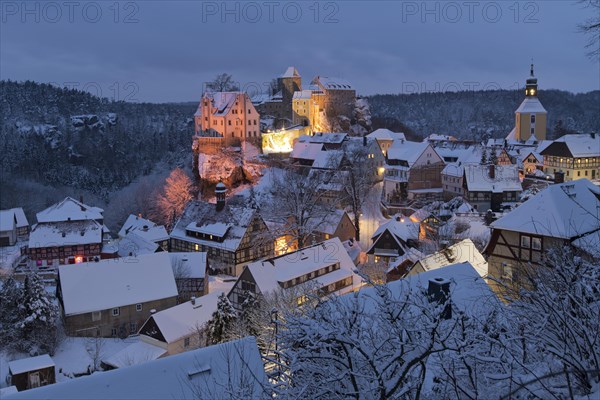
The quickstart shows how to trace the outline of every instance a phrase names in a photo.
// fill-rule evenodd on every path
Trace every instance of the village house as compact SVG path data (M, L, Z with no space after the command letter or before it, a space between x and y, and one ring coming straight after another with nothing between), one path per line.
M217 291L192 299L154 314L144 323L139 332L141 341L151 346L155 346L164 350L160 356L169 356L200 347L206 347L207 341L204 332L207 323L212 319L212 315L217 309L218 297L224 292Z
M190 351L128 367L94 374L6 396L3 400L18 399L37 400L59 400L70 399L87 400L110 399L128 400L141 399L177 399L186 400L223 398L224 388L228 388L234 393L245 393L249 398L256 399L262 396L268 383L260 353L255 338L246 338Z
M169 254L164 252L145 255L83 263L77 266L65 265L58 268L57 297L61 307L66 334L74 336L124 337L136 333L141 325L154 312L175 306L178 294Z
M556 140L540 151L540 155L543 156L543 168L545 173L549 175L554 175L558 172L564 173L564 181L571 181L584 178L592 180L600 178L600 135L592 134L567 134Z
M103 242L109 239L109 230L104 224L103 209L96 207L91 207L68 196L60 202L36 214L38 223L34 225L29 237L28 248L27 252L30 260L31 267L46 269L54 269L60 265L78 263L95 260L101 256Z
M309 291L322 297L333 294L341 294L356 290L362 286L362 280L355 270L355 266L341 241L337 238L333 238L324 242L304 248L288 254L251 263L244 270L227 296L235 309L240 311L245 300L250 296L257 296L280 290L293 290L293 294L298 296L297 302L301 305Z
M384 181L383 196L384 203L390 206L396 206L405 205L415 202L441 199L443 190L441 180L441 172L445 165L443 160L437 153L431 144L427 142L413 142L400 139L394 142L387 152Z
M313 232L313 238L314 242L322 242L333 238L337 238L343 242L347 240L356 238L356 229L352 221L346 212L342 210L336 210L330 213L329 213L321 220L314 220L315 226L311 229Z
M407 217L399 215L379 226L371 238L372 244L366 252L370 262L377 263L381 261L387 265L395 258L403 255L412 247L417 247L419 237L420 227L419 222L414 222Z
M422 258L414 263L406 275L409 276L429 271L433 271L452 264L468 262L478 273L482 278L486 278L488 274L488 265L486 260L476 247L474 243L469 239L465 239L457 243L447 247L437 252Z
M206 252L174 252L169 254L179 295L178 298L178 304L187 301L191 298L203 296L208 293L208 261Z
M516 203L522 190L518 169L516 165L501 166L491 165L464 165L463 188L463 197L467 201L480 213L485 212L490 209L499 212L503 203Z
M255 138L260 137L260 116L246 93L242 92L205 92L201 100L197 111L194 116L196 133L202 141L202 137L215 137L222 138L222 147L233 146L238 146L248 138Z
M238 276L245 265L258 259L273 256L274 244L267 227L257 210L246 205L246 200L242 197L232 197L226 201L226 187L221 181L216 188L216 204L198 200L194 200L189 203L170 234L170 247L172 252L206 252L208 256L208 262L213 270L233 276Z
M600 230L600 188L586 179L573 181L550 186L491 224L492 231L491 238L485 250L488 258L490 276L507 282L520 283L524 269L528 265L539 265L543 260L544 254L550 249L559 249L565 245L571 245L586 251L589 237L596 247L600 242L593 242Z
M379 145L382 152L384 156L387 156L387 152L390 147L394 141L406 140L405 134L400 132L394 132L388 129L381 128L374 131L367 135L367 138L371 139L375 139Z
M56 383L55 364L49 355L45 354L38 356L20 359L8 362L8 375L7 380L20 392Z
M16 243L17 239L26 239L29 233L29 223L22 208L21 207L4 210L0 210L0 247L12 246Z
M125 238L128 234L133 233L146 240L155 243L165 251L169 250L168 246L169 242L169 236L164 225L159 225L147 219L141 217L141 215L137 215L130 214L118 234L119 238Z

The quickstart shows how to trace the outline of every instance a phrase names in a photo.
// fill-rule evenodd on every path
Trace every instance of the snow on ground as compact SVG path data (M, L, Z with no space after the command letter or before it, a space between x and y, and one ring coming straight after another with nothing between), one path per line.
M55 369L56 373L57 382L61 382L73 378L75 374L82 374L87 373L89 367L95 364L87 349L91 350L96 348L96 341L98 341L100 359L104 359L120 351L129 345L139 341L139 337L134 337L125 339L109 338L93 338L66 337L61 343L52 358L56 365ZM19 354L8 354L3 351L0 354L0 387L6 387L6 377L8 374L8 362L14 360L28 357L28 355L23 353Z

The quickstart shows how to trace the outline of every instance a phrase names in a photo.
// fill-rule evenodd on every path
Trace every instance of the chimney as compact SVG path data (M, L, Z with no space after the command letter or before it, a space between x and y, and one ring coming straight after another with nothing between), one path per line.
M158 311L155 309L151 309L150 312L150 314L154 314Z
M196 298L195 296L191 296L191 303L192 305L196 305Z
M363 136L363 146L365 146L366 148L367 144L367 137L365 136Z
M590 134L591 138L594 139L595 139L596 134L593 130Z
M143 231L147 232L149 229L148 225L143 225Z
M495 179L495 165L492 164L488 166L488 174L490 179Z
M452 311L451 306L449 299L450 293L450 280L438 277L429 280L428 289L428 296L431 302L436 302L439 304L445 304L444 308L440 316L444 319L450 319L452 315Z
M79 202L83 204L83 195L80 195Z
M227 189L225 185L222 181L218 181L220 182L216 185L215 193L216 199L216 210L219 211L223 210L225 206L225 201Z

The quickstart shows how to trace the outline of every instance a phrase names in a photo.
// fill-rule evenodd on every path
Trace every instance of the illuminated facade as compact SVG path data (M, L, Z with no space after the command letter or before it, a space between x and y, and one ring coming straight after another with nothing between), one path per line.
M538 91L537 79L534 75L533 65L532 63L529 77L526 82L525 93L526 97L515 112L515 127L512 132L508 135L507 140L520 142L533 141L542 141L546 139L547 121L547 112L537 97Z

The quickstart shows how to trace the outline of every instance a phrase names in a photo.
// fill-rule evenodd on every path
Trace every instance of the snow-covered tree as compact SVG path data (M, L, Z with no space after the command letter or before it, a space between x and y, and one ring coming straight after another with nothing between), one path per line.
M12 277L8 277L3 283L0 292L0 346L3 348L12 348L20 339L20 329L18 329L17 322L23 319L22 297L23 293L17 282Z
M230 329L233 323L237 319L237 314L226 295L222 292L218 299L217 308L208 324L208 339L213 344L217 344L227 340L227 333Z
M20 346L22 351L34 352L37 350L45 352L53 353L57 344L57 309L46 290L40 277L36 273L31 273L26 276L23 288L21 308L22 312L21 318L15 323L21 338Z
M497 151L493 149L490 152L489 163L492 165L498 165L498 160Z
M482 151L482 153L480 163L482 165L488 165L487 152L485 148Z
M160 223L164 223L168 228L172 227L176 220L181 214L185 208L186 204L193 198L192 194L193 184L188 175L181 168L175 168L167 178L162 193L157 196L156 202L157 214L155 217Z
M427 360L432 356L449 349L447 341L464 317L460 315L450 319L440 317L445 304L432 303L422 289L412 290L407 286L392 293L387 286L375 286L368 294L361 293L333 298L305 311L304 315L287 314L281 330L279 342L283 358L282 364L288 368L283 376L286 395L293 398L332 399L365 399L418 398L422 392L425 381Z

